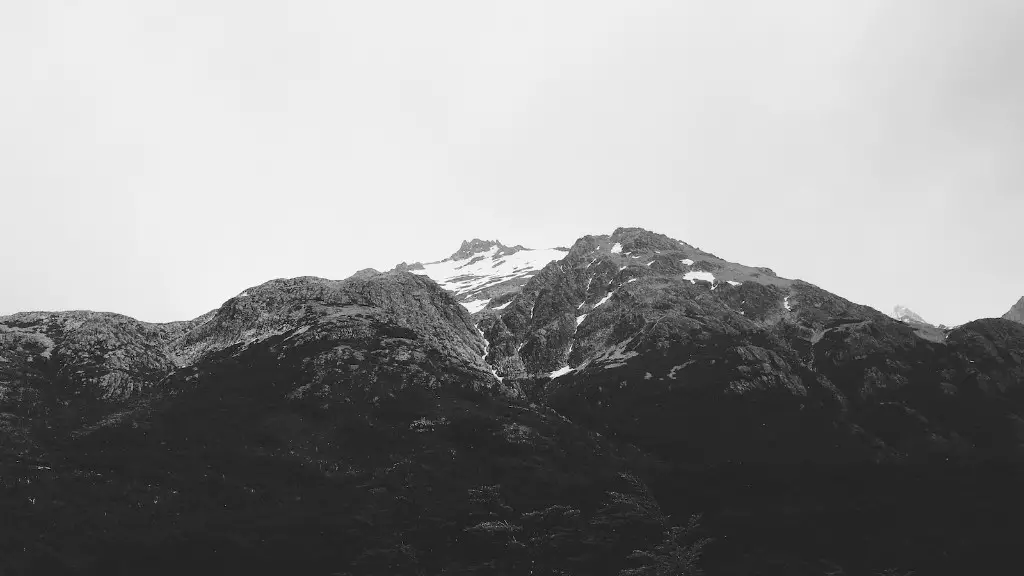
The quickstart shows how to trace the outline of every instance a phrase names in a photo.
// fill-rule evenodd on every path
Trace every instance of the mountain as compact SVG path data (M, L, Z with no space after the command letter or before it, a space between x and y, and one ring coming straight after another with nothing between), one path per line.
M926 330L766 268L738 264L663 235L638 228L618 228L609 235L582 236L569 249L532 250L474 238L438 262L401 264L389 272L365 269L342 281L311 277L277 279L245 290L207 314L188 321L153 325L108 312L36 312L0 317L0 507L0 574L178 573L198 567L227 573L394 574L615 574L651 560L688 574L683 562L701 562L709 574L962 573L1018 564L1019 529L991 519L1024 513L1019 491L1024 453L1024 326L1005 319L981 319L950 330Z
M857 305L805 282L778 277L769 269L734 264L667 237L638 229L620 228L611 235L580 238L563 260L551 264L527 283L500 314L482 318L479 324L489 343L488 362L506 382L516 381L535 398L568 415L652 449L673 438L672 453L692 452L704 462L805 460L886 461L962 451L1016 459L1024 455L1024 445L1018 440L993 445L990 434L1000 426L999 438L1016 438L1015 424L1024 412L1014 399L1024 382L1019 353L1024 331L1001 320L976 321L952 331L941 344L868 307Z
M1020 323L1024 323L1024 297L1022 297L1002 318Z

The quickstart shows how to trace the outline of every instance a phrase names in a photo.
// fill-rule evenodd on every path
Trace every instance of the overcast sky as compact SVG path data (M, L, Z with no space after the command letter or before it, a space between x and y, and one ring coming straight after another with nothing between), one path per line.
M121 312L148 321L188 320L248 287L276 277L307 275L342 278L363 267L389 268L400 261L437 260L455 251L462 239L478 237L534 247L567 246L583 234L609 234L618 226L640 226L678 238L730 260L772 269L885 311L902 302L933 322L951 324L1002 314L1024 294L1024 2L971 0L529 1L177 1L0 1L0 228L4 241L0 271L0 315L23 310L90 309Z

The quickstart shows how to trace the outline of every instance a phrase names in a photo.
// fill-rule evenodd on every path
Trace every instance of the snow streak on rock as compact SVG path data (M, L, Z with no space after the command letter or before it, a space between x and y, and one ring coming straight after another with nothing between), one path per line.
M552 378L556 378L569 373L573 371L573 369L567 365L563 367L549 373L546 377Z
M594 307L595 309L605 303L613 296L613 292L610 292L605 296L597 303L596 303Z

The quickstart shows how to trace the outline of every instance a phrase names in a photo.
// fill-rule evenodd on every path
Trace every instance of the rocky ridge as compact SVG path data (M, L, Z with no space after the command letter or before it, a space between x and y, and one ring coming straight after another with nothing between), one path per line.
M427 278L405 272L361 273L341 282L312 277L273 280L246 290L225 302L221 307L189 322L150 324L117 314L78 311L22 313L0 318L0 410L7 422L22 422L29 417L50 418L65 406L82 405L74 412L80 426L93 426L139 396L166 391L170 382L194 371L194 366L210 355L228 349L238 352L268 338L289 335L293 344L329 334L363 338L381 349L371 355L336 347L327 357L308 357L309 366L341 364L348 361L363 367L351 374L365 386L378 381L385 362L379 358L385 351L401 358L426 360L425 350L415 354L407 346L382 344L413 333L418 346L427 346L431 354L462 366L455 372L465 385L492 387L500 384L482 359L486 345L465 309L449 294ZM424 373L414 370L403 376L430 386L456 377L431 371ZM328 378L327 372L310 373L312 387ZM378 359L372 364L365 364L371 356Z

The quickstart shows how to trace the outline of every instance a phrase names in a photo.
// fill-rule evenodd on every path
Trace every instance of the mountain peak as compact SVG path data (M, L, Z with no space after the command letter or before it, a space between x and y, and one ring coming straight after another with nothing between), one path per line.
M1003 315L1004 319L1015 321L1020 323L1024 323L1024 297L1022 297L1007 313Z
M461 245L459 250L452 254L448 259L451 260L463 260L471 257L491 250L497 247L497 252L505 254L510 254L520 250L525 250L523 246L519 245L512 247L505 246L498 240L482 240L478 238L474 238L471 240L464 240Z
M901 305L896 305L893 310L892 316L896 319L910 323L930 324L919 315L905 306Z
M350 278L367 278L376 276L382 273L374 268L364 268L354 273Z

